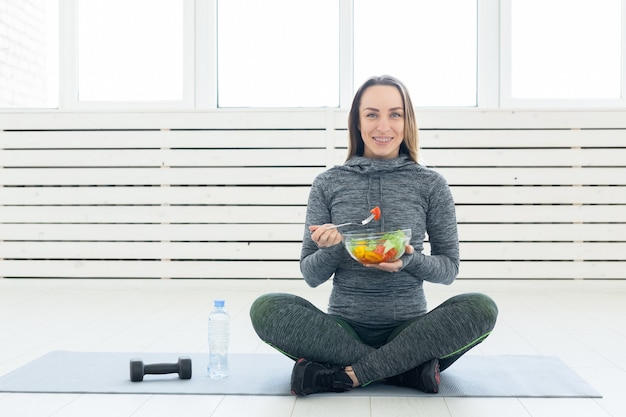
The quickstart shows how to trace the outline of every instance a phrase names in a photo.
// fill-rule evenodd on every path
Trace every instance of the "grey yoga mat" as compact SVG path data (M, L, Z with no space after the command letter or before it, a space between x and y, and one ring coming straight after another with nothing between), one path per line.
M290 395L290 377L293 361L279 354L231 354L229 358L231 373L229 377L222 380L210 380L206 372L207 354L92 352L53 351L5 375L0 378L0 392L59 393L150 394L261 395ZM467 397L601 397L592 387L556 357L511 355L497 356L466 355L442 373L440 389L438 396ZM176 374L158 375L146 375L142 382L130 382L129 362L131 358L140 358L146 363L176 363L179 356L191 356L193 370L192 379L180 380ZM396 387L379 383L372 384L338 395L395 396L434 396L408 388Z

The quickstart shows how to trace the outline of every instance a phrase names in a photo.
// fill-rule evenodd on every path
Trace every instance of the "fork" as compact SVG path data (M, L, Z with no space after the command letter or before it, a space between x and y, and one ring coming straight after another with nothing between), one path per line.
M337 225L332 225L325 228L327 229L331 229L349 225L365 225L372 221L375 217L375 213L373 213L365 219L360 222L349 222Z

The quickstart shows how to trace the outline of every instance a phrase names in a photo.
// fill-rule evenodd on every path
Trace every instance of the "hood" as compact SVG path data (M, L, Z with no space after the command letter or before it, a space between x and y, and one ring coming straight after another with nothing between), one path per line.
M398 186L402 187L403 181L398 180L398 175L393 175L390 180L385 173L395 173L397 174L405 169L409 169L418 165L406 155L402 154L398 158L381 160L356 156L347 161L342 165L336 167L337 169L363 175L367 177L367 189L365 196L369 210L378 205L384 214L388 209L386 199L388 191L393 194L399 191ZM387 230L385 223L385 215L380 220L377 227L381 231ZM406 179L406 175L401 176Z

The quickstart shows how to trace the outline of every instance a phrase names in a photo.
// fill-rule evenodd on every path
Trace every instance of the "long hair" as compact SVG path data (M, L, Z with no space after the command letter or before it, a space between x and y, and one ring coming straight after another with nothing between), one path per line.
M372 86L382 85L395 87L399 91L403 101L404 113L404 137L398 153L408 155L410 159L417 163L418 159L419 147L418 130L413 106L408 91L402 82L392 76L386 75L370 77L358 90L355 94L349 114L348 122L349 142L347 160L355 156L362 156L364 152L364 143L361 135L360 126L360 119L359 108L362 100L362 96L366 89Z

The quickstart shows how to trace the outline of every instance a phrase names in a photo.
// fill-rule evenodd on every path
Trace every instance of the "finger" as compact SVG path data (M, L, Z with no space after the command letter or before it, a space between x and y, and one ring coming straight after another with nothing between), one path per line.
M325 230L323 226L324 225L311 225L313 226L309 226L309 231L310 229L312 239L317 242L321 239L324 234Z
M326 229L322 227L315 232L315 235L317 235L317 241L318 245L322 245L326 247L335 245L341 241L341 235L334 229Z
M328 235L328 241L331 245L335 245L341 242L342 240L342 236L336 229L332 229L328 231L330 232Z

